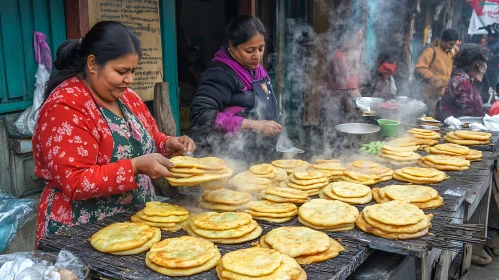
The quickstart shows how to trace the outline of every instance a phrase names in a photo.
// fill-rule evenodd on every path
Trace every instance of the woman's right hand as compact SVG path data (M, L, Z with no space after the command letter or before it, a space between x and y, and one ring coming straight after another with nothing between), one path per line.
M280 134L282 130L282 126L276 122L275 121L261 120L256 120L255 122L254 131L255 131L263 136L276 136Z
M165 157L158 153L150 153L152 154L147 154L131 159L133 168L134 174L143 174L147 175L153 179L161 177L170 177L174 176L170 173L169 169L175 165Z

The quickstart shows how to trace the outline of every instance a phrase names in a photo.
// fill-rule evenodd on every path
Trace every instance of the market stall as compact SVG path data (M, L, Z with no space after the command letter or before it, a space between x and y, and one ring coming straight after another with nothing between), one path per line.
M471 256L470 243L484 243L487 223L486 215L477 220L472 220L473 225L462 225L470 222L476 210L483 206L487 214L490 197L494 165L496 157L493 144L479 146L470 146L470 148L482 150L481 160L472 162L468 169L460 171L445 171L447 178L440 182L428 185L437 191L439 197L443 198L443 206L433 209L425 209L423 213L432 215L430 233L417 238L401 240L383 238L361 230L357 227L351 230L335 232L325 231L327 235L340 243L345 249L336 257L325 261L302 265L309 279L345 279L372 253L373 249L416 257L417 279L431 279L432 267L437 266L437 279L446 279L450 264L459 251L463 249L465 262ZM123 278L170 279L149 269L144 262L146 253L127 256L117 256L99 252L92 247L88 240L94 233L113 223L130 221L130 217L141 209L132 209L128 212L119 214L95 223L79 225L54 235L49 235L40 241L39 249L46 251L70 250L87 262L94 277L111 278ZM182 195L168 199L165 202L186 207L190 213L198 213L204 211L198 204L198 198L203 192L193 192L188 195ZM288 226L302 226L304 222L295 217L283 223L273 223L257 220L263 231L261 237L273 229ZM216 244L222 256L231 251L257 246L259 238L239 244ZM217 279L217 273L214 268L184 279ZM182 229L176 232L162 231L161 239L183 236L190 234ZM403 184L399 181L392 179L369 186L373 188L380 188L390 185ZM376 205L377 201L373 200L366 204L354 205L360 213L368 206ZM498 140L495 135L489 142L494 143ZM425 151L419 151L419 155L426 155ZM311 199L316 198L315 192ZM319 164L330 164L326 162Z

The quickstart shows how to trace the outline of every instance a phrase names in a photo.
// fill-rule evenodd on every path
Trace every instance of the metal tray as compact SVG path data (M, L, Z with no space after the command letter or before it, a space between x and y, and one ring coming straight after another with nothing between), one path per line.
M483 125L483 117L463 116L465 117L459 117L458 120L460 120L462 124L467 123L482 123Z

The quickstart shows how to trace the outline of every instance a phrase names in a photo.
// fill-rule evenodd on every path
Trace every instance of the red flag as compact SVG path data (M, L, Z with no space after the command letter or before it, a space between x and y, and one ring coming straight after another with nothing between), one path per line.
M484 13L484 7L488 5L499 5L499 0L466 0L467 3L471 6L478 16L482 16ZM485 10L489 10L491 9L487 9Z

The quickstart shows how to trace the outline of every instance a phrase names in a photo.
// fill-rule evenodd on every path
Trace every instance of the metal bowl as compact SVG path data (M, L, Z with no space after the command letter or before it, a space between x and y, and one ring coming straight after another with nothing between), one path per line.
M483 117L482 117L464 116L463 117L459 117L458 120L460 120L462 124L469 123L467 124L476 123L482 123L483 125Z
M436 126L424 125L419 126L423 129L430 130L438 132L440 131L440 128Z
M340 132L348 134L361 135L368 134L372 134L376 133L380 131L380 127L377 125L362 123L345 123L347 124L342 124L335 126L335 129Z

